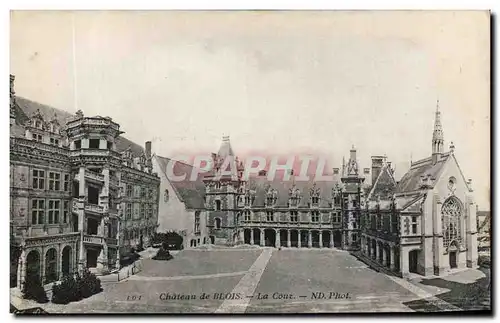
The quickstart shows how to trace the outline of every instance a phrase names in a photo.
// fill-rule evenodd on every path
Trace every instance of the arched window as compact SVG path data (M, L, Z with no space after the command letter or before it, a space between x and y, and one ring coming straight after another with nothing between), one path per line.
M216 229L220 229L221 227L221 219L219 218L215 218L215 222L214 227Z
M455 197L449 197L443 204L441 212L442 212L442 223L443 239L444 247L448 248L451 242L455 240L461 243L461 229L462 207L460 201Z
M52 248L47 251L46 255L46 259L45 276L46 276L45 283L49 283L57 280L58 279L57 270L57 260L56 256L57 252L54 248Z

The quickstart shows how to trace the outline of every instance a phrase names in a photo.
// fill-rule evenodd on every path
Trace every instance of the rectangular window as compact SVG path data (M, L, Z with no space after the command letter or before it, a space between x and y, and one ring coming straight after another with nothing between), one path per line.
M341 213L339 212L335 212L333 213L332 214L332 219L333 223L341 223Z
M33 140L34 140L38 142L43 142L43 138L42 135L38 134L33 134Z
M146 187L141 187L140 196L142 198L146 198Z
M352 204L353 208L356 208L357 206L357 201L356 200L352 200Z
M315 196L313 196L312 199L312 204L315 205L319 203L319 197Z
M251 219L251 211L249 210L245 210L244 213L244 220L246 221L250 221Z
M133 186L129 184L127 184L126 187L126 196L128 197L132 197L133 193Z
M274 216L273 211L267 211L266 214L266 220L269 222L273 222L274 220Z
M318 211L312 211L311 216L312 223L313 222L319 222L320 214L320 212Z
M55 224L59 223L60 205L60 201L58 200L49 200L48 211L48 223L51 224Z
M32 172L32 185L34 189L45 189L45 171L39 170L34 169Z
M60 182L61 174L59 173L53 172L49 172L49 190L58 191L60 190Z
M398 224L396 215L393 214L391 217L391 232L395 233L396 232L398 231Z
M357 240L357 234L353 234L352 236L353 242L356 242Z
M417 218L416 216L412 216L412 234L417 234Z
M132 217L132 205L131 203L127 203L126 206L126 219L131 219Z
M64 201L63 204L63 223L68 223L69 215L69 201Z
M75 142L74 140L75 149L81 149L81 140L76 140Z
M32 224L36 225L37 224L44 224L45 207L44 202L46 202L42 199L33 199L32 202Z
M99 141L101 140L97 139L89 139L89 148L94 149L99 149Z
M194 230L195 233L200 233L200 211L196 211L195 213Z
M142 203L140 205L140 218L144 218L145 216L145 205L146 204Z
M64 174L64 190L65 192L69 192L71 187L70 184L70 175L68 174Z
M290 214L290 221L293 222L298 222L298 211L291 211Z
M341 202L341 198L340 195L336 195L334 198L334 206L340 206Z

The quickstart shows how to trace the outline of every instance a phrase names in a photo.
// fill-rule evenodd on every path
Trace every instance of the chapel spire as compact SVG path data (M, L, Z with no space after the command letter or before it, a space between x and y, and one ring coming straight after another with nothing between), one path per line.
M432 158L434 163L436 162L444 151L444 140L442 127L441 120L441 113L439 109L439 100L437 100L437 103L435 115L435 120L432 141Z

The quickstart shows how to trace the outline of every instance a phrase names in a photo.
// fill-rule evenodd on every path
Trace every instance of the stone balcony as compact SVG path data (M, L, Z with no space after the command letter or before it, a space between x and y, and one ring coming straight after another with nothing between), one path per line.
M102 206L94 204L86 203L84 208L86 213L90 213L94 214L101 215L105 213L105 209Z
M102 245L104 241L103 237L94 235L89 235L87 234L83 236L83 242L89 244L98 245Z
M94 172L86 170L85 173L85 179L88 180L100 183L104 183L104 176L105 175Z

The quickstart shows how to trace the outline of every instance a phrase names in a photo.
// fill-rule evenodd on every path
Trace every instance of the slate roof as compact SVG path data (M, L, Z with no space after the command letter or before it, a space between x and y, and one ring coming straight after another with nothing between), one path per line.
M396 193L400 193L416 191L420 190L421 180L421 176L425 176L429 174L431 178L437 180L439 177L445 164L450 156L450 153L444 153L439 160L435 163L432 162L432 156L413 163L408 171L401 179L398 184L396 188Z
M392 172L388 164L384 164L368 195L368 200L376 200L378 197L382 200L391 199L392 196L396 188L396 182L392 174Z
M291 179L286 181L280 180L269 181L266 176L258 176L254 177L250 177L248 181L247 188L255 194L255 200L251 207L264 207L268 189L269 187L277 191L277 201L274 207L287 207L288 205L290 194L290 190L295 184L295 189L299 189L301 198L298 207L301 208L305 208L309 207L310 199L310 190L314 187L314 183L316 183L315 189L319 189L320 202L319 207L331 207L332 197L332 190L338 182L340 186L340 177L334 177L334 181L320 181L314 182L313 180L307 181L294 181Z
M173 165L173 175L180 176L186 174L186 180L180 181L176 181L170 180L167 171L167 166L173 160L169 158L159 156L155 154L152 158L156 158L162 172L169 181L178 197L185 205L187 209L204 209L205 191L205 187L203 180L204 175L200 174L195 181L189 180L194 169L192 166L178 161L175 161Z
M15 109L16 119L15 124L10 127L10 135L16 137L23 137L24 139L25 133L24 124L28 121L37 110L39 110L45 121L52 120L55 114L60 126L64 126L69 118L73 117L74 115L66 111L62 110L21 97L16 96L16 105ZM133 156L136 157L141 156L144 152L144 148L137 144L122 136L119 136L116 140L116 147L118 152L122 152L130 147Z

